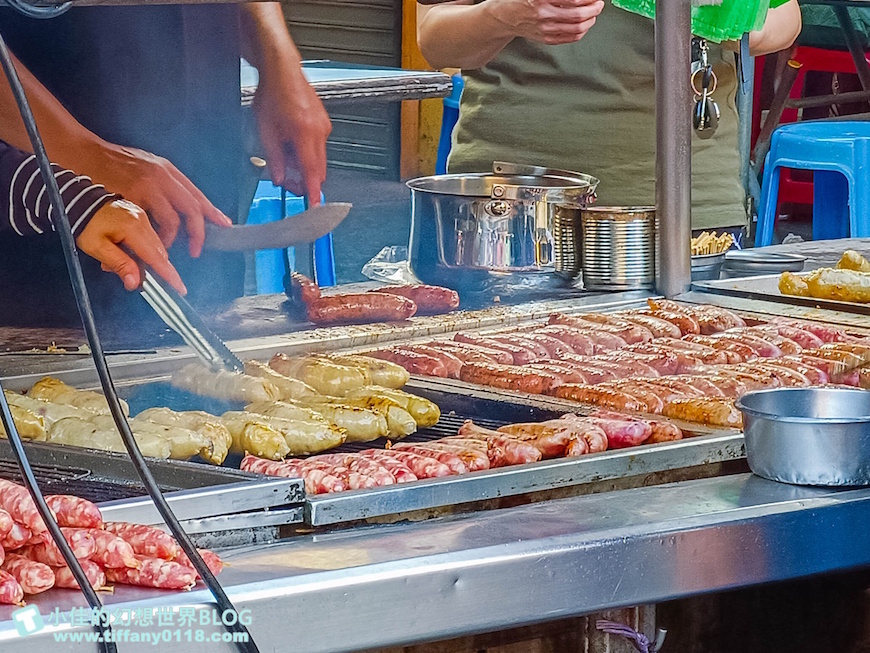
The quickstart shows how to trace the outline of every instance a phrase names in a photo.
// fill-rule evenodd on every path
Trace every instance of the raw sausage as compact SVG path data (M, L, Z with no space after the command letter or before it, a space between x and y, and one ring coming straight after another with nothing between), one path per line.
M417 305L411 300L399 295L375 292L351 294L351 293L321 297L308 305L308 320L315 324L325 326L330 325L398 321L405 320L413 316L417 311Z
M673 323L658 317L641 313L636 313L629 312L625 313L617 313L625 320L637 324L649 330L656 339L665 337L678 339L683 335L681 329Z
M430 315L446 313L458 308L460 301L459 295L453 290L444 287L420 284L412 285L397 285L380 287L370 292L384 293L398 295L412 300L417 306L418 315Z
M453 452L449 451L440 451L426 447L426 443L421 443L417 445L401 445L395 451L399 453L408 452L436 460L442 463L448 467L453 474L462 474L467 472L468 468L461 458ZM393 452L394 448L389 451Z
M103 528L102 516L97 506L90 501L71 495L52 495L45 497L46 502L55 515L59 525L63 527L96 528Z
M459 379L459 372L463 364L462 360L448 351L443 350L425 345L413 344L404 344L395 346L391 349L405 353L410 352L425 355L438 360L446 371L448 378Z
M635 344L641 342L648 342L652 340L652 335L648 329L629 322L617 320L617 324L623 322L623 327L613 324L614 319L600 314L566 315L557 313L550 316L549 324L560 324L584 329L590 329L596 332L605 332L619 338L627 344Z
M106 531L119 537L130 545L134 553L142 555L170 560L174 559L183 551L171 535L155 527L125 522L108 522L104 525Z
M400 462L408 467L419 479L436 478L456 474L447 464L433 458L406 451L381 450L367 449L360 454L380 462L388 459Z
M491 349L502 351L511 355L513 364L519 365L531 362L535 362L538 358L536 354L528 347L520 344L498 341L485 337L460 331L454 334L453 339L458 342L465 343Z
M490 362L502 364L513 364L514 360L512 355L507 351L472 344L455 340L448 340L446 341L434 341L428 344L431 346L441 347L457 356L465 362Z
M692 316L688 314L682 314L671 311L650 309L650 310L640 312L639 314L646 315L669 322L679 328L682 336L701 333L700 326L697 320Z
M592 355L595 351L595 343L592 338L585 334L581 330L563 325L549 325L537 329L533 332L544 334L557 338L569 346L574 353L581 355Z
M224 564L222 560L217 554L210 550L206 549L197 549L197 550L207 567L213 575L217 576L222 572ZM195 569L185 552L181 552L175 561L183 565ZM201 577L197 572L197 578Z
M37 562L17 554L12 553L6 556L2 569L14 577L26 594L37 594L51 589L55 584L55 574L50 566Z
M4 510L17 522L28 528L34 534L44 533L47 528L32 499L29 492L25 487L4 479L0 479L0 509Z
M195 584L197 575L194 569L176 562L142 556L134 557L135 567L110 567L105 569L107 581L131 585L164 589L189 589Z
M97 590L105 587L107 582L105 573L101 567L95 563L89 560L79 560L80 565L92 587ZM69 589L78 589L79 586L72 573L70 567L53 567L55 582L55 587Z
M70 538L80 534L88 534L94 539L94 553L89 558L107 569L126 567L136 567L138 562L131 545L119 537L107 531L95 529L65 529L72 532Z
M21 605L24 597L24 591L16 579L6 571L0 570L0 604Z

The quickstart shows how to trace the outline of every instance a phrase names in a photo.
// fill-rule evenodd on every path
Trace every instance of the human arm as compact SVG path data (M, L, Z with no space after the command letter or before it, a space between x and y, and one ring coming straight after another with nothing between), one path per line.
M760 56L777 52L787 49L795 42L802 28L802 19L799 5L797 0L789 0L769 9L763 27L749 34L749 48L751 56ZM735 41L724 44L731 50L736 50L739 46Z
M139 266L130 253L152 268L183 294L186 290L165 249L142 209L110 192L84 175L53 165L53 170L77 245L84 252L100 261L104 269L118 274L128 291L137 288L141 282ZM54 213L35 157L0 141L0 235L9 237L38 236L54 230Z
M276 2L253 2L241 7L242 53L245 59L258 69L259 81L253 104L261 141L273 183L286 188L297 195L305 195L312 206L320 203L321 188L327 173L326 142L331 129L330 119L321 101L303 74L300 55L287 29L280 4Z
M479 68L487 63L515 38L523 38L551 45L579 41L594 24L604 5L603 0L488 0L475 4L470 0L460 0L433 6L417 5L417 39L421 52L431 66L438 69L450 67L469 69Z
M203 248L205 220L228 227L230 220L214 207L196 187L167 160L144 151L109 143L81 125L45 87L16 59L15 64L33 111L50 159L62 166L95 179L111 192L118 193L144 209L153 221L164 245L169 246L175 239L182 223L187 231L190 253L197 257ZM0 114L9 118L0 122L0 138L19 149L30 152L31 145L22 121L18 117L18 109L9 84L0 81Z

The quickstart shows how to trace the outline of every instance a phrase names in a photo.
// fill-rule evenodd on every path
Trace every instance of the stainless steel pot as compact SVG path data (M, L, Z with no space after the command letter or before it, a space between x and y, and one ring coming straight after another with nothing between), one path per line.
M421 281L445 286L459 290L486 290L507 287L547 285L562 281L555 275L555 259L564 260L554 238L554 223L557 212L578 210L592 200L599 180L583 174L510 164L496 163L493 169L500 172L445 175L418 178L407 182L412 198L412 218L409 254L410 268Z

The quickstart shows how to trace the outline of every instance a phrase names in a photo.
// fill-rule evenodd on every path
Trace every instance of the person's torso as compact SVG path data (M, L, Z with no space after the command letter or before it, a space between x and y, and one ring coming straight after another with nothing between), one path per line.
M238 218L242 150L238 15L233 4L74 8L59 18L46 21L26 19L9 10L0 10L0 28L12 51L84 126L110 142L146 150L167 158L206 194L212 203L231 217ZM51 236L9 239L0 245L0 298L13 298L20 304L69 287L59 243ZM241 256L205 254L200 260L191 260L186 253L186 243L179 241L170 254L191 292L193 301L201 304L226 301L241 294L244 272ZM83 257L93 300L102 313L129 320L150 318L150 310L138 296L124 292L119 281ZM13 317L21 323L66 323L77 319L69 292L59 292L57 305L27 306Z
M465 85L449 163L450 172L489 170L494 160L516 161L584 172L600 178L599 203L611 205L650 205L655 201L655 135L654 26L650 20L607 5L591 30L577 43L558 46L548 46L517 38L482 69L464 71ZM698 228L744 224L737 144L736 77L733 55L711 45L710 56L719 80L716 96L722 113L715 138L706 141L693 136L693 226Z

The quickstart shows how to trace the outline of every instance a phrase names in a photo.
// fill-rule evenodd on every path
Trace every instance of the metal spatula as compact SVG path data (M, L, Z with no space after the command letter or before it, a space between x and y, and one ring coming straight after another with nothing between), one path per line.
M174 289L146 267L143 273L143 281L140 292L143 297L167 325L179 334L209 368L215 371L225 370L241 372L244 367L243 363L205 323L193 307Z
M352 207L350 203L329 203L314 207L303 212L277 221L262 224L222 227L206 224L206 236L203 249L226 251L251 251L265 249L281 249L305 243L311 243L334 230L344 219Z

